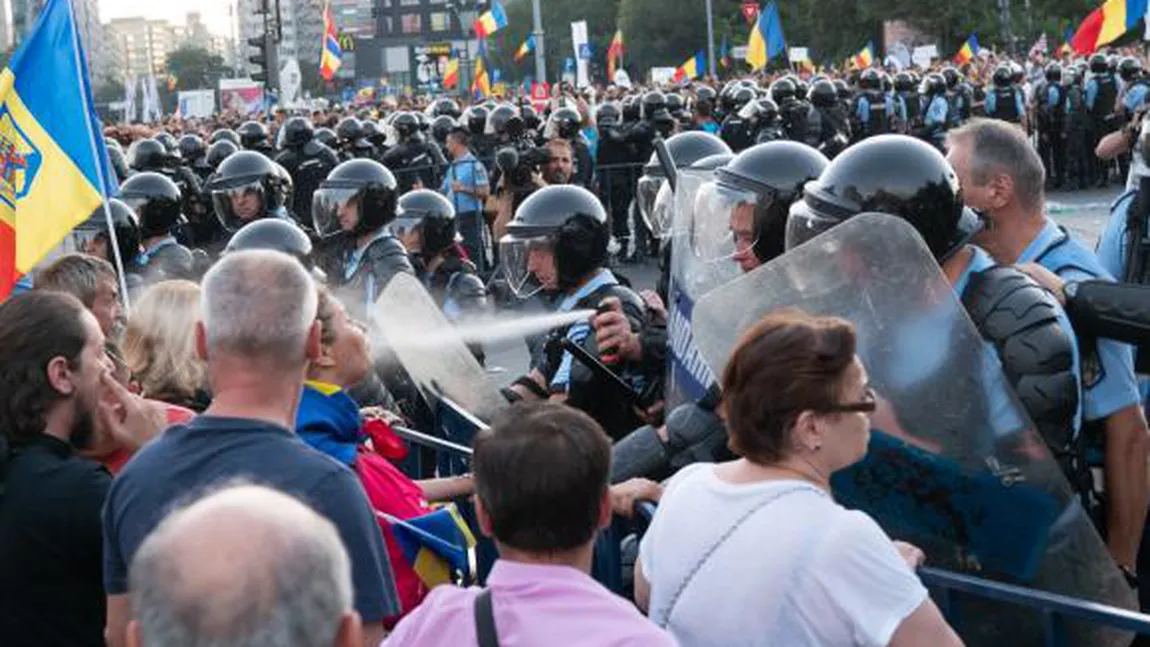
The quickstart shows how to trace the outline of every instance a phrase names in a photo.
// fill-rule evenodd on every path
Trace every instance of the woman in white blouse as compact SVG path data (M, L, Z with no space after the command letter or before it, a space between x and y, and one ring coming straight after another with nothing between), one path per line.
M681 471L671 480L641 547L636 572L636 598L654 622L669 629L683 646L784 645L788 647L855 645L948 647L961 644L913 572L924 556L914 546L893 542L868 515L838 506L830 495L829 475L865 457L876 400L855 350L855 332L850 322L792 311L767 317L746 333L734 351L723 376L723 411L736 461L722 464L696 464Z

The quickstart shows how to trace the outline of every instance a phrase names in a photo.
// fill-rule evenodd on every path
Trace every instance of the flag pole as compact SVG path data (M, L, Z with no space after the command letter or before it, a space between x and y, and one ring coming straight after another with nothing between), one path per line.
M92 124L92 107L89 103L89 98L84 89L84 80L82 74L82 60L80 56L80 44L74 15L70 0L54 0L67 3L69 20L72 34L72 41L78 88L84 108L84 119L88 133L89 145L99 185L98 189L102 199L102 206L109 234L109 246L112 251L119 278L120 288L125 314L130 316L131 306L126 280L126 274L117 239L107 193L103 165L99 156Z

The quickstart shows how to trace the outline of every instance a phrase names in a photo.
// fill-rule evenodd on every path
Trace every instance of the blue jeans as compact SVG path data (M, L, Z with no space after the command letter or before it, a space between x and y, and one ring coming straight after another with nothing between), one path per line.
M482 212L476 211L458 213L456 217L457 229L463 240L463 245L466 249L471 260L477 268L478 272L481 276L486 276L489 264L487 258L484 231L485 225Z

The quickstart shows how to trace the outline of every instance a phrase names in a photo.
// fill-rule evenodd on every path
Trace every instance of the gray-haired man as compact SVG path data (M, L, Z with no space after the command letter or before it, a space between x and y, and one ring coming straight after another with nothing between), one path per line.
M350 561L334 526L298 500L263 486L241 485L217 491L168 516L143 542L132 561L130 581L133 618L127 638L130 647L187 647L208 644L226 647L359 647L362 641L359 615L353 610Z
M195 325L198 354L207 361L213 401L207 410L188 425L173 427L138 453L113 482L104 511L104 583L108 598L107 642L114 647L123 647L128 619L128 565L148 534L173 504L190 494L239 477L262 483L304 500L335 525L351 557L356 609L364 622L364 645L377 645L383 634L382 621L400 611L381 533L362 488L352 472L305 445L292 431L308 361L318 356L320 331L316 316L318 295L314 284L297 259L273 251L246 251L228 255L208 272L202 284L202 320Z

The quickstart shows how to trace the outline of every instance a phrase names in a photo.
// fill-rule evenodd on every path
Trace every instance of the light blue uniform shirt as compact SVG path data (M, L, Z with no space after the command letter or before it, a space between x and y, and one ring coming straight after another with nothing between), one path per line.
M468 152L464 156L450 164L446 173L441 187L441 191L455 207L457 213L465 213L482 211L483 207L482 203L475 195L454 192L451 187L454 182L458 181L470 190L476 190L480 187L488 187L488 178L486 168L475 157L472 153Z
M574 293L563 299L556 308L556 312L571 312L581 300L604 286L617 285L618 281L608 269L602 269ZM550 384L552 392L566 392L569 386L573 357L569 352L564 351L558 368ZM581 345L591 332L590 320L577 322L568 328L566 336L573 343Z

